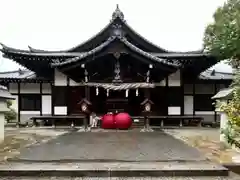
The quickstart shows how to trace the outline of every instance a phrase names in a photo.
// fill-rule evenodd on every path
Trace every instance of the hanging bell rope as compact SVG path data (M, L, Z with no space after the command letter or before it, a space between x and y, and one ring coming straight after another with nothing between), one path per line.
M110 83L92 83L88 82L90 83L84 83L84 85L92 87L99 87L109 90L124 90L131 89L148 88L154 88L155 86L154 84L150 83L122 83L118 84Z

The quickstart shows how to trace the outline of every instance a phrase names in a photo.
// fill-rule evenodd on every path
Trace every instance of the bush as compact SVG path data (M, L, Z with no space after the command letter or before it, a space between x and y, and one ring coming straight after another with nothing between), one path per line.
M7 103L7 108L10 110L4 113L6 121L9 122L15 120L16 120L17 115L16 111L12 108L11 109L12 103L12 101L8 100Z

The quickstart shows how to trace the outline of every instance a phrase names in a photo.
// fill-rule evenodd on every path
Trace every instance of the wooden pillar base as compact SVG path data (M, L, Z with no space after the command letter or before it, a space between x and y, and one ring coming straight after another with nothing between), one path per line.
M71 128L74 128L75 126L74 121L72 121L71 126Z
M164 120L162 118L161 123L161 127L164 127Z
M149 123L149 119L146 115L146 117L144 117L144 128L139 131L141 132L153 132L153 130L150 126Z
M52 128L56 128L55 120L53 118L52 123Z
M183 121L182 123L183 120L181 118L179 126L182 127L183 125Z

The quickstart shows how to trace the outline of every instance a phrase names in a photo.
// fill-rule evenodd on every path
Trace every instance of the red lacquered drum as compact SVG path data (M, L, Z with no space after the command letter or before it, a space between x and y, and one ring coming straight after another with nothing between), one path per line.
M127 129L131 127L132 123L132 121L130 115L127 113L120 113L116 115L115 114L115 118L114 116L116 124L116 128L121 129Z
M112 114L104 114L106 115L102 116L102 124L101 125L103 129L114 129L115 127L114 115Z

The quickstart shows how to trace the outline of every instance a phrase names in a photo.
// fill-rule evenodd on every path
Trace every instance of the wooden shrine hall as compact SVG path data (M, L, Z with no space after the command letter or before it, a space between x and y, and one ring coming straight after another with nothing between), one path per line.
M86 105L89 105L88 111L94 112L98 115L102 115L108 112L128 112L135 119L141 119L146 104L142 104L146 99L151 102L151 106L149 110L150 124L157 125L163 125L162 121L164 120L164 125L170 123L170 119L203 119L209 122L214 122L218 121L218 115L214 110L211 98L216 92L230 84L232 79L231 75L222 74L208 69L218 62L217 57L207 54L202 51L180 52L174 52L166 50L150 42L135 31L126 21L123 13L118 6L113 13L110 23L97 34L83 43L66 50L56 51L40 50L29 46L29 50L22 50L9 47L3 44L1 51L4 57L12 60L20 64L28 69L10 73L0 74L0 83L7 86L9 90L16 98L16 108L18 115L18 122L23 122L32 117L73 117L82 113L81 102L87 102Z

